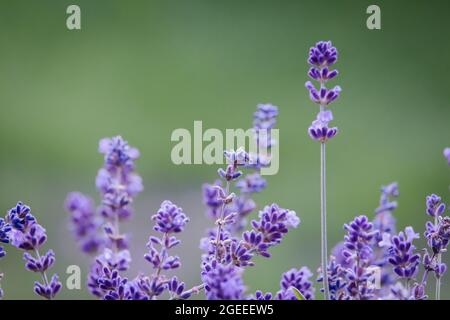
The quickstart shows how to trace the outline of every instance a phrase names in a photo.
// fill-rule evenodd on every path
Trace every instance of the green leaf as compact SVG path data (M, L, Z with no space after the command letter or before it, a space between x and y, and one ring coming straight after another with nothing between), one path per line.
M297 288L293 287L289 288L292 290L298 301L299 300L306 300L304 296Z

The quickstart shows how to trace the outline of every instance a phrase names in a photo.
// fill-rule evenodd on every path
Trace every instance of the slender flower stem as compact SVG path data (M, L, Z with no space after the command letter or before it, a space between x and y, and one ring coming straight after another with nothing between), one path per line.
M159 278L162 270L162 265L166 259L168 247L167 249L166 244L166 239L168 238L168 234L167 232L163 234L162 240L162 244L164 248L163 250L164 254L158 267L156 273L156 277Z
M219 257L219 246L220 238L222 230L222 221L224 217L224 211L226 204L224 201L221 207L221 209L220 216L218 221L219 221L217 229L216 240L215 239L216 249L215 255L216 261ZM229 181L226 182L226 187L225 196L228 196L230 185Z
M323 276L323 282L325 298L326 300L330 300L328 273L327 269L328 265L327 238L327 233L326 210L326 145L323 141L321 144L321 265Z
M169 299L170 300L178 300L182 299L180 297L189 292L193 294L198 294L203 290L205 289L205 284L203 283L190 289L185 291L178 296L174 296Z
M421 282L421 284L425 286L426 284L429 272L429 268L428 270L427 268L423 274ZM434 252L431 258L431 262L432 261L435 259L435 255Z
M441 282L441 281L440 277L436 277L436 285L435 298L436 300L440 300ZM440 253L438 254L437 255L437 259L438 265L440 265L442 261L442 257ZM438 223L438 216L436 213L435 220L435 224L437 227Z

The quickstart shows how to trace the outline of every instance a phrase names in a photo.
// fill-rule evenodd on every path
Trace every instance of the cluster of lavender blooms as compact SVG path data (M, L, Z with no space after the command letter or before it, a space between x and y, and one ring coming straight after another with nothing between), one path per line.
M0 218L0 242L5 243L24 251L23 257L25 261L25 268L29 271L41 274L42 282L36 281L34 284L34 292L38 295L46 299L53 299L62 287L57 274L55 274L49 279L47 272L55 263L55 253L50 249L43 255L40 254L40 248L46 243L47 239L46 230L38 223L36 218L31 212L30 207L19 201L14 207L9 210L4 218ZM3 247L0 247L0 259L7 255ZM2 298L3 292L0 287L0 298ZM4 276L0 273L0 280Z
M334 248L327 270L330 281L329 286L332 299L340 300L349 299L385 299L420 300L428 298L426 294L427 280L430 273L434 274L436 279L440 279L447 269L446 265L440 261L439 256L447 250L450 234L450 216L443 217L446 207L439 197L434 194L426 197L426 213L435 218L437 222L427 222L424 235L431 250L431 255L425 248L422 258L413 242L420 237L410 225L403 230L396 234L395 220L391 212L397 207L397 202L388 199L393 196L398 196L398 185L394 183L382 188L380 206L375 211L375 217L371 223L366 215L357 217L351 222L343 226L346 231L345 241ZM422 276L418 277L421 266L423 270ZM320 275L319 281L323 280Z
M132 203L136 195L143 190L142 180L135 171L135 161L140 153L120 137L100 140L99 150L104 156L104 164L97 176L96 184L101 196L101 204L97 209L90 197L78 192L73 192L68 195L65 206L71 217L71 228L81 250L94 258L88 278L88 287L93 295L105 300L132 299L155 299L165 294L170 299L186 299L203 291L208 299L268 299L274 297L278 299L295 299L291 288L295 286L308 300L314 297L313 283L309 279L312 275L308 268L292 269L282 276L279 292L275 295L258 291L253 295L246 294L242 276L245 267L254 266L254 256L270 257L270 248L281 243L290 228L295 228L301 223L295 212L272 204L261 209L257 218L251 221L251 228L247 230L247 216L257 208L251 195L265 189L267 183L260 173L261 168L270 165L270 150L274 143L270 130L275 126L279 108L269 104L259 104L254 115L254 137L259 148L266 150L265 154L245 152L243 148L224 152L228 166L224 169L219 169L218 174L221 179L210 185L206 183L203 187L204 202L208 208L208 216L215 221L216 227L208 230L206 237L201 240L201 247L204 251L201 269L201 283L189 289L176 276L168 277L164 271L174 270L182 266L179 257L170 253L180 242L175 235L183 231L189 219L180 207L167 200L162 203L160 209L151 218L154 222L153 230L160 236L150 236L147 245L148 251L143 258L149 262L153 270L151 275L140 274L131 280L123 274L130 268L131 257L126 236L119 231L120 222L129 219L133 210ZM250 170L244 177L242 169ZM236 193L231 192L231 187L235 188Z
M189 220L181 208L169 201L164 201L156 214L151 217L154 222L154 231L159 233L160 237L150 236L147 246L149 252L143 256L150 264L154 271L151 275L140 274L131 280L123 274L130 268L131 258L127 235L120 232L120 223L129 220L133 212L132 204L136 196L143 190L142 179L135 171L135 161L139 156L139 150L130 146L121 136L102 139L99 144L99 152L104 155L104 165L97 174L96 185L101 197L101 203L96 209L94 202L90 197L78 192L73 192L68 195L65 206L71 217L71 228L81 250L85 253L94 257L88 278L88 288L93 295L106 300L144 300L153 299L167 292L171 298L187 298L197 289L184 290L185 284L174 277L169 279L163 271L179 268L181 264L179 258L168 253L181 242L174 235L182 231Z
M275 204L268 205L259 211L258 218L251 220L248 231L246 217L256 209L256 203L251 199L252 194L260 192L266 188L267 183L260 173L261 168L270 163L270 149L263 159L259 155L249 154L242 147L237 150L226 151L224 155L227 161L226 169L219 168L218 173L221 179L212 184L204 184L203 189L204 203L207 208L207 216L215 221L216 227L207 231L207 235L201 240L200 248L204 251L202 269L202 278L207 299L242 299L247 298L260 300L277 299L295 299L292 287L300 291L306 299L314 299L314 290L312 282L308 280L312 275L308 268L293 269L282 275L279 292L275 295L257 290L254 295L245 295L246 288L242 279L245 268L253 266L255 256L270 258L270 248L281 243L284 237L291 228L295 228L299 225L300 220L294 211L282 208ZM270 136L270 130L275 127L278 108L270 104L259 104L254 115L253 123L256 142L259 147L270 148L276 141ZM244 176L242 170L250 171ZM265 135L259 135L264 129Z
M329 122L333 121L333 115L328 106L339 97L341 90L340 86L336 86L331 89L326 88L326 83L338 75L338 71L334 69L332 71L330 67L335 64L338 58L338 54L337 50L330 41L322 41L317 43L314 47L310 48L308 62L311 66L308 72L309 77L313 80L317 81L319 85L319 90L311 81L307 81L305 85L309 92L310 98L313 102L319 105L320 109L315 120L312 123L308 130L309 135L313 139L323 143L332 138L337 134L338 130L336 127L329 127Z
M328 123L334 119L328 105L338 98L341 90L339 86L329 89L324 85L331 79L337 76L338 72L329 68L337 61L338 55L337 51L330 41L321 41L309 50L308 62L311 66L308 76L319 83L319 90L309 81L305 83L311 100L321 107L316 119L309 128L308 132L311 138L321 142L321 204L322 260L318 280L323 283L323 289L326 299L422 299L426 298L426 284L429 273L434 273L436 280L436 298L439 299L441 279L446 270L446 265L441 262L441 256L448 244L448 231L450 219L442 217L445 207L440 198L434 194L426 198L427 214L434 217L434 222L427 222L425 235L432 253L425 252L422 258L424 272L421 280L417 279L421 262L421 257L413 243L420 236L409 226L403 231L396 233L396 222L392 213L397 208L398 187L396 182L382 188L379 207L375 211L375 216L372 222L363 214L344 226L347 233L343 242L336 245L328 263L326 224L326 197L325 142L336 135L338 128L329 128ZM446 148L443 155L450 161L450 149Z
M94 200L78 192L70 193L66 201L66 208L71 214L71 228L82 251L95 256L88 280L89 289L95 296L105 299L153 299L167 292L170 299L186 299L203 289L208 299L240 299L245 297L245 287L242 280L243 268L254 265L253 258L258 255L270 258L269 248L280 243L290 227L297 227L300 222L294 211L282 208L275 204L267 206L259 212L259 219L251 220L251 230L244 230L247 224L246 217L256 209L256 203L251 199L252 194L263 190L268 183L260 174L260 169L269 165L270 148L274 143L269 130L275 126L278 111L277 107L267 104L258 106L254 119L254 132L258 145L269 151L263 158L259 154L249 154L242 149L226 151L227 167L218 171L219 176L225 184L225 189L218 180L214 185L204 185L204 200L208 207L208 215L215 220L217 228L209 230L208 235L202 240L202 247L205 251L203 258L201 274L202 283L189 289L177 277L168 278L163 271L180 268L180 258L168 253L181 242L174 236L183 230L189 220L181 208L168 201L164 201L156 214L151 217L155 223L154 229L160 236L151 236L147 245L149 251L144 257L151 265L154 271L150 276L142 274L130 281L122 274L129 269L131 258L127 243L127 237L119 232L119 223L131 216L133 199L142 189L142 181L135 172L134 160L138 158L138 151L121 138L103 139L100 143L99 151L104 154L105 162L97 177L97 187L102 197L100 208L94 209ZM311 276L309 270L303 268L299 270L291 270L288 275L284 275L278 298L293 298L289 288L294 285L308 298L313 298L312 283L307 279ZM242 169L247 169L253 171L242 177ZM232 182L237 194L229 192ZM103 227L103 234L97 231Z
M261 208L255 219L247 220L258 209L252 195L263 191L268 183L261 175L261 169L270 165L271 148L276 142L271 133L277 122L278 108L270 104L259 104L254 114L253 123L254 138L260 152L250 153L241 148L225 151L226 167L218 170L219 179L212 184L203 184L203 201L207 208L207 215L215 224L200 241L200 248L203 252L200 273L201 283L189 288L177 277L166 274L181 267L180 258L172 252L181 244L177 234L184 231L189 221L182 208L168 200L163 201L156 213L151 216L154 234L150 236L147 245L148 251L143 257L152 268L151 274L141 273L131 279L127 274L132 260L127 235L120 231L121 224L132 217L134 200L143 189L142 179L136 172L135 163L140 153L119 136L102 139L99 144L99 151L104 157L104 164L97 174L96 185L101 197L100 205L96 206L93 199L79 192L69 193L65 203L66 210L70 213L70 227L81 251L92 258L87 284L89 290L96 297L107 300L151 300L165 297L169 299L188 299L204 291L207 299L233 300L238 299L265 300L276 299L280 300L315 299L313 273L306 266L290 269L281 276L279 291L275 293L258 290L248 293L243 278L244 272L256 264L256 257L270 258L272 248L282 243L287 233L301 223L294 210L285 209L274 203ZM344 226L345 233L344 240L336 245L331 256L327 255L326 227L325 142L337 135L337 128L327 126L333 118L329 105L338 98L341 90L339 86L327 90L325 83L337 76L337 71L329 69L337 60L337 51L330 42L321 41L310 49L308 62L311 66L308 75L321 86L318 90L309 80L306 84L311 100L320 106L320 111L308 131L312 139L321 142L321 170L322 262L318 270L317 282L322 282L326 300L370 300L381 299L422 300L428 298L427 292L431 275L436 279L436 299L440 297L440 283L448 268L442 260L450 241L450 217L446 215L447 205L436 193L426 197L424 212L432 219L426 223L424 235L428 247L419 252L415 241L421 237L410 225L398 232L394 212L398 205L396 199L399 195L397 182L381 187L381 196L372 220L365 215L358 216ZM9 244L24 251L25 269L42 274L42 282L35 282L34 293L51 300L62 289L56 273L49 279L46 272L55 264L55 253L50 249L42 256L39 251L47 239L46 232L28 207L19 201L0 222L0 260L7 255L2 244ZM445 148L444 155L450 164L450 148ZM0 287L0 298L4 295Z

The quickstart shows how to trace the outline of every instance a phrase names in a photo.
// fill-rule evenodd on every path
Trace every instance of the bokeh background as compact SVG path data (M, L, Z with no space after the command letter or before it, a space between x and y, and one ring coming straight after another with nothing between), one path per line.
M319 145L308 138L306 131L317 110L305 90L308 48L319 40L332 40L340 51L339 76L333 83L343 86L342 96L334 105L335 123L342 131L328 146L329 241L332 245L344 237L342 225L358 214L372 215L378 204L380 186L396 180L400 186L399 208L396 212L399 228L410 225L422 233L425 220L425 195L435 192L449 201L450 170L442 154L443 148L450 145L449 107L450 95L450 52L448 15L450 8L449 1L376 1L382 11L382 30L371 31L366 28L366 8L375 1L358 0L325 1L130 1L0 0L0 210L4 213L19 200L29 203L50 236L46 248L54 248L57 258L56 269L64 282L66 266L76 264L82 266L85 278L88 261L78 250L68 229L63 204L67 191L80 190L96 197L94 178L103 158L96 152L99 138L120 134L141 150L142 157L137 163L138 172L144 177L145 191L137 198L134 220L122 228L132 235L133 273L152 271L143 258L147 238L152 231L150 218L163 199L170 199L184 208L191 219L177 251L183 262L179 275L190 285L199 283L200 261L199 239L204 229L212 224L205 217L201 196L201 184L215 180L216 166L198 165L175 166L170 159L172 131L176 128L193 129L193 120L202 120L204 128L248 128L257 103L270 102L279 106L280 150L280 172L268 178L270 187L255 198L260 206L274 202L297 211L302 220L301 226L289 234L283 244L274 249L272 259L257 259L257 265L245 272L245 280L248 290L278 291L280 274L293 267L307 266L315 271L319 263ZM5 276L2 284L6 299L33 299L32 287L37 276L23 269L22 254L10 248L0 267ZM66 7L78 3L82 12L82 31L66 30ZM63 290L60 299L91 298L85 289L78 291ZM443 297L450 298L450 276L443 284Z

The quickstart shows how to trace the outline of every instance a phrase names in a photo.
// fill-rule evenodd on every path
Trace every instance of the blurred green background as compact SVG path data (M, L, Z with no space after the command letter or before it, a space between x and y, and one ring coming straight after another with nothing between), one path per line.
M270 187L256 198L260 207L273 202L297 211L302 220L301 226L289 234L283 244L273 250L273 259L257 259L257 266L246 270L245 279L248 290L278 291L281 272L307 264L314 272L319 264L319 145L311 140L305 132L318 109L309 100L304 84L308 67L306 60L309 47L319 40L332 40L340 52L338 67L341 75L332 83L342 85L343 95L333 106L336 124L342 131L328 146L329 241L331 245L343 238L342 225L358 214L372 215L378 203L380 185L397 180L400 186L399 208L396 212L399 228L412 225L422 233L425 220L424 199L432 191L449 200L450 170L442 154L443 148L450 145L450 51L448 18L450 1L376 1L382 11L382 30L371 31L366 28L366 8L375 1L359 0L323 1L105 1L0 0L0 211L5 212L20 199L28 204L48 231L49 240L45 248L54 248L57 258L55 270L65 282L65 268L72 264L82 265L84 280L88 261L78 250L68 229L63 204L67 191L79 190L95 196L94 178L103 158L96 152L99 138L120 134L142 151L136 167L144 180L145 190L137 199L134 220L122 228L132 234L133 272L152 272L143 259L147 237L152 231L150 218L163 199L170 199L184 208L191 220L178 250L183 263L179 274L190 286L199 283L200 251L197 246L203 229L212 223L205 218L201 197L201 183L215 180L216 166L198 165L174 166L170 160L171 134L176 127L192 129L194 120L202 120L204 128L249 128L256 103L270 102L280 107L280 172L268 178ZM6 274L2 284L6 299L35 298L32 288L36 275L23 270L22 253L7 248L9 254L0 263L0 270ZM66 30L66 6L76 3L82 8L82 31ZM87 291L63 291L59 298L70 299L91 298ZM443 284L443 297L450 298L450 275Z

